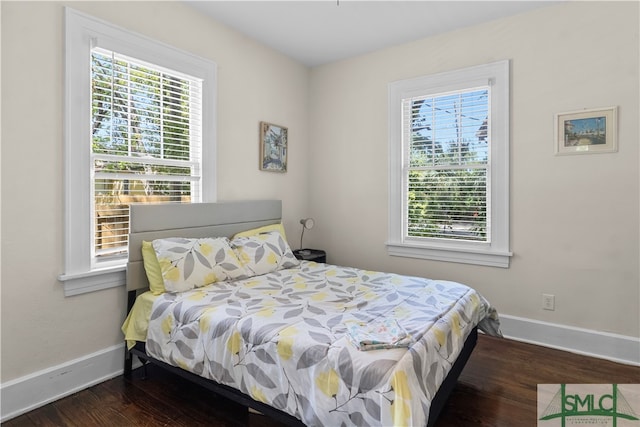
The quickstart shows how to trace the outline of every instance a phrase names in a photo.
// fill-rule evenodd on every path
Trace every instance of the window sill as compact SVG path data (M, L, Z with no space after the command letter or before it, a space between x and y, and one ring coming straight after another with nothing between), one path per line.
M77 295L125 285L126 281L126 267L123 265L98 270L94 270L86 272L69 274L62 274L58 276L58 280L63 283L65 297Z
M432 246L414 245L403 243L386 243L389 255L394 256L452 262L505 268L509 268L510 257L514 254L510 252L454 247L440 247Z

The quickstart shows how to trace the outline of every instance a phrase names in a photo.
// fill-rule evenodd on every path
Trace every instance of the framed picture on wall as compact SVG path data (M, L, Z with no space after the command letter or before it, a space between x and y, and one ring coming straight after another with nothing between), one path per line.
M287 172L288 133L288 129L285 127L266 122L260 122L260 170L278 172Z
M617 141L617 106L608 108L584 110L557 114L555 121L556 127L555 150L556 155L614 152L618 150Z

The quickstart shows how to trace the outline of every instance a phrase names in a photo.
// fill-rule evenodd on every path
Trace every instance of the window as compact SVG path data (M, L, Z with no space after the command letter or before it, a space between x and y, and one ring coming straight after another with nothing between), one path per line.
M65 272L58 278L64 282L65 296L124 284L124 267L126 262L129 227L128 210L129 203L186 202L215 201L215 189L215 64L72 10L66 8L65 135Z
M119 257L127 252L128 222L128 203L179 202L201 202L200 182L201 174L201 134L200 129L201 85L199 80L147 64L104 49L93 48L91 58L92 140L90 170L93 194L93 249L95 262Z
M390 255L505 267L509 266L509 178L508 169L509 62L501 62L393 83L389 85L390 215L388 251Z

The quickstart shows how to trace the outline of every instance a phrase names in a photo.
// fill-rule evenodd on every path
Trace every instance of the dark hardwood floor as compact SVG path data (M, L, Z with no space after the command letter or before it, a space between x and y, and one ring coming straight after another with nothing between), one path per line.
M536 426L537 384L620 383L640 383L640 367L625 365L518 342L480 335L476 348L462 374L454 391L436 425L440 427L453 426ZM280 427L280 424L264 416L250 413L244 408L183 379L152 366L146 379L141 379L142 369L135 370L132 380L118 377L3 423L7 427L30 426L232 426L251 426Z

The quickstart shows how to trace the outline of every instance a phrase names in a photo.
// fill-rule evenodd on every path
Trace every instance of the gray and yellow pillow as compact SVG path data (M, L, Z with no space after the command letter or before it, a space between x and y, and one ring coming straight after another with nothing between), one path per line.
M221 237L219 238L202 238L198 239L176 238L160 239L154 240L152 244L160 269L165 290L169 292L181 292L220 281L237 279L247 277L247 272L231 247L227 238Z
M152 242L142 241L142 258L150 290L155 296L167 292L180 292L207 285L214 282L244 278L288 268L297 267L299 263L287 243L282 224L275 224L244 231L236 234L231 242L226 237L193 239L181 238L156 239Z
M299 265L299 261L295 257L288 244L279 231L271 231L249 236L238 236L233 238L231 244L247 272L248 276L262 275L273 271L295 267Z

